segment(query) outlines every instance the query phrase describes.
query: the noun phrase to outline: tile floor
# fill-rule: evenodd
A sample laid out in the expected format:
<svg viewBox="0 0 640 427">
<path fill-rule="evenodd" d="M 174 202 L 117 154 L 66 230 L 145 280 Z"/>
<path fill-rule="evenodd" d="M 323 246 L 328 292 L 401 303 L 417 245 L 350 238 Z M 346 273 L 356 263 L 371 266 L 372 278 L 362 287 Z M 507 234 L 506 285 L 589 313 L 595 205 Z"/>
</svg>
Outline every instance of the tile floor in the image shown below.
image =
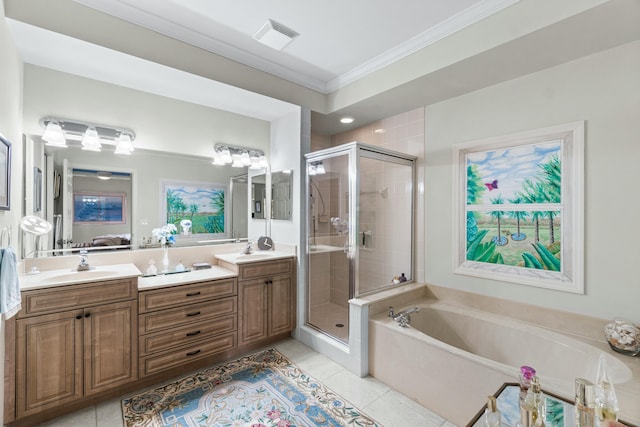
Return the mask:
<svg viewBox="0 0 640 427">
<path fill-rule="evenodd" d="M 455 425 L 371 377 L 360 378 L 318 352 L 293 339 L 288 339 L 273 346 L 300 368 L 320 381 L 374 419 L 383 427 L 455 427 Z M 41 425 L 48 427 L 119 427 L 123 425 L 120 403 L 121 397 L 70 414 Z"/>
</svg>

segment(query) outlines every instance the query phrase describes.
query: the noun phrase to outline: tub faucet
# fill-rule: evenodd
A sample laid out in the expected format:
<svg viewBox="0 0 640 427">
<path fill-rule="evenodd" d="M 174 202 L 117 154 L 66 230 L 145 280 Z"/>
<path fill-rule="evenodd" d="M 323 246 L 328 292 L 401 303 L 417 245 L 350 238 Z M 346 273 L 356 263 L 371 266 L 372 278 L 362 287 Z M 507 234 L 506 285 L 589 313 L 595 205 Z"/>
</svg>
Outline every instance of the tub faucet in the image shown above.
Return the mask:
<svg viewBox="0 0 640 427">
<path fill-rule="evenodd" d="M 79 253 L 79 263 L 77 267 L 77 271 L 85 271 L 90 270 L 90 266 L 88 262 L 88 251 L 86 250 L 81 250 Z"/>
<path fill-rule="evenodd" d="M 399 326 L 403 327 L 407 327 L 409 324 L 411 319 L 410 316 L 411 313 L 420 312 L 420 307 L 415 307 L 401 311 L 401 312 L 394 315 L 390 306 L 389 317 L 398 322 Z"/>
</svg>

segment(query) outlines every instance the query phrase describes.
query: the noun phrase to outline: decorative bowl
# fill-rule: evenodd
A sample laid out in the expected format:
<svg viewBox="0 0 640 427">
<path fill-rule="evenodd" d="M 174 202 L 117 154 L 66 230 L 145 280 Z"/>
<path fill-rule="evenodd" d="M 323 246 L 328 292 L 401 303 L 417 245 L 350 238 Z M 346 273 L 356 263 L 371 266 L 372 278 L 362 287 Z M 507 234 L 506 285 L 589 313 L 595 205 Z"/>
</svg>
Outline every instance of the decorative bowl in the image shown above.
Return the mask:
<svg viewBox="0 0 640 427">
<path fill-rule="evenodd" d="M 617 318 L 605 326 L 604 331 L 607 341 L 613 350 L 622 354 L 633 356 L 640 354 L 640 328 L 629 321 L 625 319 Z"/>
</svg>

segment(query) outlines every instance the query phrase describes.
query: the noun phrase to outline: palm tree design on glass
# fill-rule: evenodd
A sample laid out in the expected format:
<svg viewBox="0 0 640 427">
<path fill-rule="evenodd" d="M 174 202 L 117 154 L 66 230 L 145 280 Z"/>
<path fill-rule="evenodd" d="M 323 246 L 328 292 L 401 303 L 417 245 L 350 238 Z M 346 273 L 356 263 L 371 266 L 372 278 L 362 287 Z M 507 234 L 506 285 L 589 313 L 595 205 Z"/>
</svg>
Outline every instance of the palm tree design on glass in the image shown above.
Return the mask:
<svg viewBox="0 0 640 427">
<path fill-rule="evenodd" d="M 560 156 L 562 145 L 559 140 L 485 151 L 466 153 L 466 221 L 467 261 L 498 263 L 525 268 L 561 271 L 561 242 L 556 240 L 562 223 L 562 167 Z M 541 222 L 549 227 L 540 227 Z"/>
<path fill-rule="evenodd" d="M 511 239 L 515 241 L 521 241 L 527 238 L 526 234 L 522 233 L 520 225 L 522 220 L 526 219 L 529 215 L 529 213 L 525 211 L 512 211 L 508 213 L 509 217 L 516 219 L 517 225 L 517 233 L 510 235 Z M 515 198 L 508 200 L 512 203 L 517 204 L 523 203 L 523 197 L 517 196 Z"/>
<path fill-rule="evenodd" d="M 492 238 L 492 242 L 499 246 L 503 246 L 508 243 L 508 239 L 504 236 L 501 235 L 501 219 L 505 216 L 505 212 L 500 210 L 495 210 L 490 212 L 491 216 L 496 219 L 497 223 L 497 236 Z M 491 202 L 496 205 L 501 205 L 505 203 L 499 195 L 498 197 L 491 199 Z"/>
</svg>

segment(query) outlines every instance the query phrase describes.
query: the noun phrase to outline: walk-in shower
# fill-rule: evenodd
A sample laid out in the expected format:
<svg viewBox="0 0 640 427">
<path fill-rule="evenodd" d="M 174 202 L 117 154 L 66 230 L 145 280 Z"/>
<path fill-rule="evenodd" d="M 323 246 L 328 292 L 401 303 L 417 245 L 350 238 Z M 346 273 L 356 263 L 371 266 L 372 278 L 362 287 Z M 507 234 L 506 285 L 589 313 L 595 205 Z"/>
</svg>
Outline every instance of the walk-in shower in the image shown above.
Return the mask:
<svg viewBox="0 0 640 427">
<path fill-rule="evenodd" d="M 369 145 L 354 142 L 306 155 L 307 185 L 308 194 L 307 201 L 307 324 L 345 343 L 349 342 L 349 299 L 382 290 L 413 278 L 414 259 L 414 205 L 415 157 Z"/>
</svg>

